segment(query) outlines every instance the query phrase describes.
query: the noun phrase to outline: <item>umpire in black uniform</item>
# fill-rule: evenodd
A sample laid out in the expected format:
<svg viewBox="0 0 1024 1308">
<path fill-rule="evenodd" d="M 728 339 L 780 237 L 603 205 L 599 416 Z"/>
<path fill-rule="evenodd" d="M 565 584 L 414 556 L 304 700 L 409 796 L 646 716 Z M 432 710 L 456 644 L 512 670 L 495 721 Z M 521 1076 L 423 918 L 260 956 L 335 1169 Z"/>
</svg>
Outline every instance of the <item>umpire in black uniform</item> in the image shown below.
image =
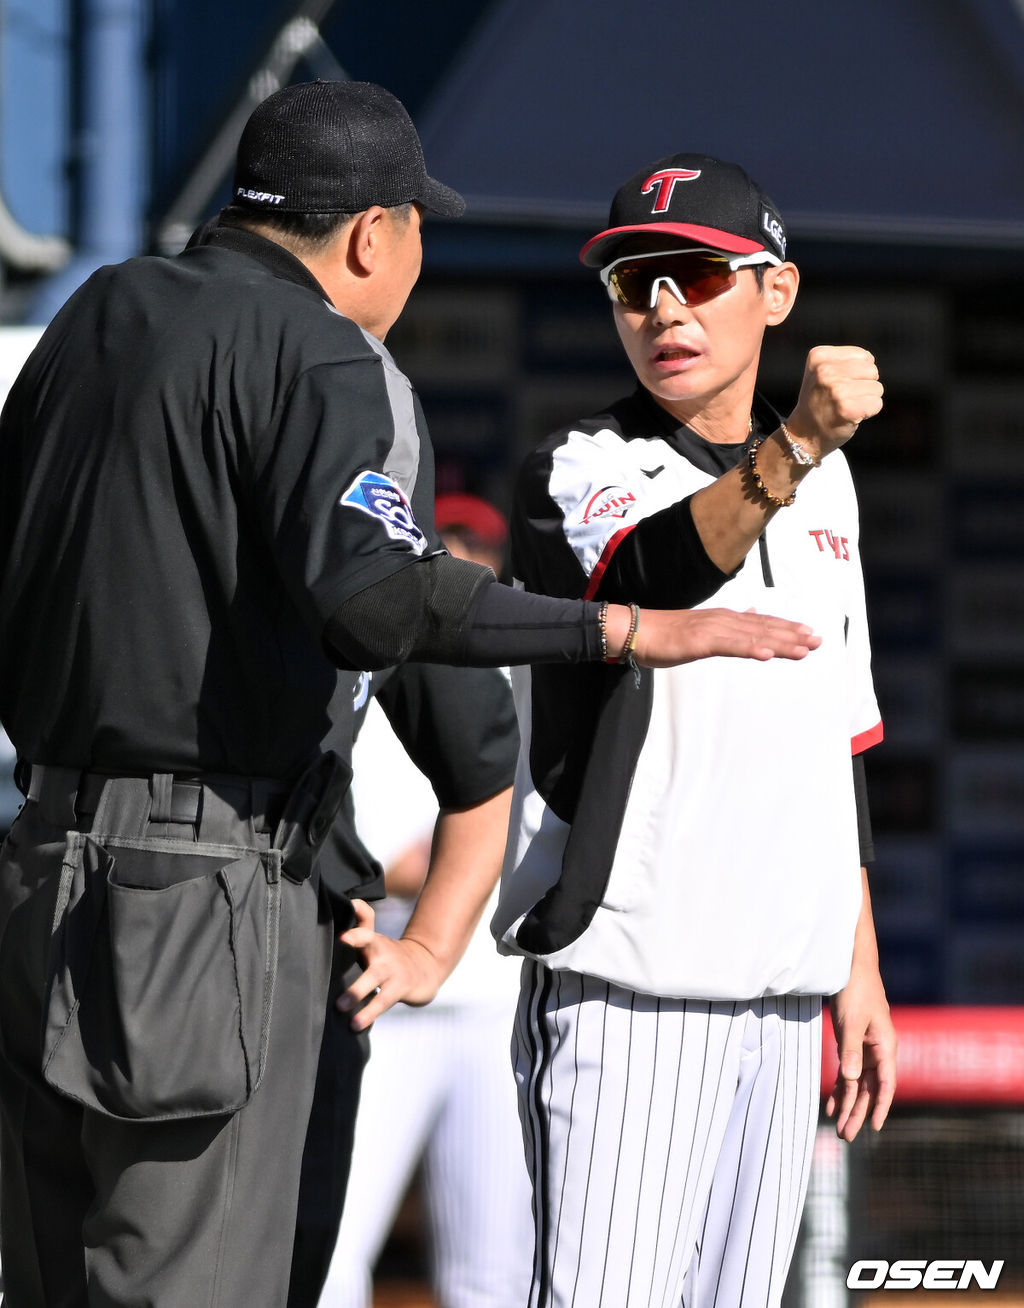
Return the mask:
<svg viewBox="0 0 1024 1308">
<path fill-rule="evenodd" d="M 421 213 L 459 214 L 462 199 L 428 176 L 410 118 L 390 94 L 371 84 L 318 82 L 282 90 L 254 110 L 239 146 L 233 204 L 207 243 L 172 259 L 147 257 L 99 270 L 56 316 L 13 387 L 0 424 L 0 720 L 17 748 L 27 800 L 0 856 L 0 1234 L 7 1305 L 280 1306 L 286 1298 L 298 1179 L 336 937 L 314 858 L 347 783 L 347 760 L 320 749 L 340 669 L 376 669 L 408 659 L 479 665 L 620 655 L 672 663 L 710 653 L 803 656 L 807 629 L 750 615 L 646 614 L 630 636 L 630 608 L 528 597 L 498 585 L 489 571 L 446 556 L 432 527 L 432 462 L 416 397 L 381 343 L 419 274 Z M 431 950 L 419 949 L 417 987 L 430 989 Z M 373 955 L 356 997 L 379 984 Z"/>
</svg>

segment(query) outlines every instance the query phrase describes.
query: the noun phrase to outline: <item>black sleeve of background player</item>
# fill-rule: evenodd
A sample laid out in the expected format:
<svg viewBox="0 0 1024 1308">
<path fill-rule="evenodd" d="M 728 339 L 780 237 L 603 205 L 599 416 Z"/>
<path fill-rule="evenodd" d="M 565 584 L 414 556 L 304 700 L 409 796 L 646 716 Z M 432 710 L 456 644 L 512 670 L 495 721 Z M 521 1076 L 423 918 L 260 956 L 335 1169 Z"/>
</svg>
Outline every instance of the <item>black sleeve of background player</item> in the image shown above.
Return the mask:
<svg viewBox="0 0 1024 1308">
<path fill-rule="evenodd" d="M 353 920 L 349 897 L 375 901 L 385 897 L 384 875 L 381 865 L 363 843 L 357 834 L 352 796 L 350 790 L 346 795 L 321 847 L 317 862 L 322 884 L 327 890 L 332 912 L 339 931 L 348 929 Z"/>
<path fill-rule="evenodd" d="M 853 773 L 861 863 L 863 867 L 871 864 L 875 858 L 875 851 L 868 802 L 864 754 L 853 755 Z"/>
<path fill-rule="evenodd" d="M 591 661 L 600 658 L 599 605 L 588 601 L 560 599 L 518 591 L 498 583 L 490 569 L 444 554 L 418 561 L 361 590 L 342 603 L 324 628 L 328 652 L 342 669 L 374 671 L 410 660 L 459 666 L 495 667 L 530 663 Z"/>
<path fill-rule="evenodd" d="M 396 671 L 375 695 L 410 758 L 430 781 L 441 808 L 460 808 L 484 801 L 513 784 L 519 739 L 511 688 L 506 677 L 497 669 L 406 663 Z"/>
<path fill-rule="evenodd" d="M 709 598 L 734 574 L 723 573 L 709 558 L 693 521 L 690 504 L 691 496 L 641 520 L 621 541 L 608 561 L 597 591 L 598 598 L 616 602 L 634 602 L 643 606 L 661 608 L 688 608 Z"/>
</svg>

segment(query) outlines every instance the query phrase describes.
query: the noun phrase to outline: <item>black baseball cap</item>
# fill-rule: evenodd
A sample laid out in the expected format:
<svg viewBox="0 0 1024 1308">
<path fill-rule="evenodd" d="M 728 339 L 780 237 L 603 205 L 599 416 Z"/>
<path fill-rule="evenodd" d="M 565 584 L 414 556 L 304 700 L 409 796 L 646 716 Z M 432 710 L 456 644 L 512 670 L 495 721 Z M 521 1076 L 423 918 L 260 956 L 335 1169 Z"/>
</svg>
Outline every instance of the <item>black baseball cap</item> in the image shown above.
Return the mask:
<svg viewBox="0 0 1024 1308">
<path fill-rule="evenodd" d="M 457 218 L 466 210 L 463 196 L 427 175 L 420 139 L 402 102 L 383 87 L 368 82 L 319 80 L 286 87 L 261 102 L 249 117 L 238 145 L 232 203 L 263 212 L 315 213 L 360 212 L 374 205 L 389 207 L 415 202 L 440 215 Z"/>
<path fill-rule="evenodd" d="M 741 167 L 703 154 L 679 153 L 657 160 L 641 169 L 620 187 L 611 204 L 607 228 L 590 239 L 580 251 L 581 262 L 592 267 L 604 267 L 614 260 L 616 247 L 632 234 L 661 235 L 672 238 L 672 244 L 684 243 L 740 255 L 754 255 L 763 251 L 767 262 L 779 263 L 786 258 L 786 228 L 777 207 Z"/>
</svg>

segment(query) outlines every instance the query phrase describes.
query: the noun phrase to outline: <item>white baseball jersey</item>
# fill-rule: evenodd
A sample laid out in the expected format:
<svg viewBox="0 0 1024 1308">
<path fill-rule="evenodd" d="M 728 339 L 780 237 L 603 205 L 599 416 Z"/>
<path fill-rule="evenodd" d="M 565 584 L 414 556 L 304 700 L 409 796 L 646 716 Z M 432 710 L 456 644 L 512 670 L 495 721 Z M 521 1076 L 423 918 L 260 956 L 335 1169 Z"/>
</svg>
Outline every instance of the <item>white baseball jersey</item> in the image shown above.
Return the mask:
<svg viewBox="0 0 1024 1308">
<path fill-rule="evenodd" d="M 513 675 L 522 742 L 499 906 L 491 927 L 502 949 L 650 994 L 711 1000 L 837 992 L 848 979 L 854 931 L 861 903 L 860 858 L 851 758 L 883 734 L 871 681 L 855 493 L 844 456 L 836 452 L 802 483 L 795 504 L 778 513 L 736 574 L 706 587 L 702 605 L 764 612 L 809 623 L 824 641 L 802 662 L 711 658 L 669 670 L 643 671 L 639 688 L 627 668 L 518 668 Z M 714 447 L 677 424 L 641 390 L 597 416 L 555 434 L 526 462 L 513 521 L 513 567 L 526 589 L 595 597 L 636 524 L 661 513 L 659 532 L 675 529 L 670 507 L 712 482 L 742 454 L 736 447 Z M 613 595 L 674 608 L 673 578 L 650 577 L 651 594 Z M 765 431 L 778 425 L 768 409 L 754 409 Z M 665 535 L 668 562 L 676 538 Z"/>
</svg>

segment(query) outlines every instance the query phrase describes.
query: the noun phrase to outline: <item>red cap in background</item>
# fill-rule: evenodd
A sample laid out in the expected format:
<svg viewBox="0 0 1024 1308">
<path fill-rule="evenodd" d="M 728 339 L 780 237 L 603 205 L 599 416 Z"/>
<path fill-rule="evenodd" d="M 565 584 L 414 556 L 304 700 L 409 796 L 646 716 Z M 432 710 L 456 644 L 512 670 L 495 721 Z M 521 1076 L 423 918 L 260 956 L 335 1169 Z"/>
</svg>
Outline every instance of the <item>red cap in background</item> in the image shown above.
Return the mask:
<svg viewBox="0 0 1024 1308">
<path fill-rule="evenodd" d="M 493 548 L 503 548 L 507 538 L 507 525 L 503 514 L 486 500 L 473 495 L 462 493 L 451 493 L 438 496 L 435 505 L 435 524 L 438 531 L 443 533 L 447 530 L 461 528 L 475 537 L 480 543 Z"/>
</svg>

